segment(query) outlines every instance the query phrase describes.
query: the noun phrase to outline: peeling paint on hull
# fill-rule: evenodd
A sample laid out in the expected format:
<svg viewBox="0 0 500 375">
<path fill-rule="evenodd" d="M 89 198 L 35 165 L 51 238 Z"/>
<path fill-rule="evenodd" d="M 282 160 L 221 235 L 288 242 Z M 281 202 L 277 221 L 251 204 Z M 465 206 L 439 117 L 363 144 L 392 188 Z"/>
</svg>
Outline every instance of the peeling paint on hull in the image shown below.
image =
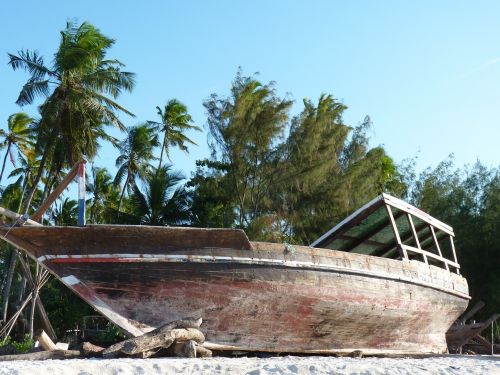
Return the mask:
<svg viewBox="0 0 500 375">
<path fill-rule="evenodd" d="M 337 352 L 356 349 L 375 352 L 429 352 L 440 353 L 446 351 L 445 331 L 465 309 L 468 303 L 467 283 L 461 276 L 420 262 L 405 262 L 356 254 L 296 246 L 295 254 L 288 254 L 280 244 L 252 243 L 250 249 L 244 244 L 237 247 L 174 247 L 161 240 L 162 232 L 143 226 L 145 232 L 100 226 L 66 230 L 57 241 L 46 233 L 26 246 L 26 251 L 43 262 L 45 266 L 84 299 L 132 335 L 140 334 L 166 322 L 188 316 L 201 316 L 204 320 L 202 327 L 208 341 L 215 346 L 242 350 L 296 352 Z M 80 235 L 85 230 L 89 234 L 78 249 L 66 249 L 64 235 Z M 120 241 L 93 241 L 94 236 L 118 235 Z M 154 243 L 140 236 L 156 235 L 160 240 Z M 11 240 L 22 237 L 14 227 Z M 177 257 L 183 261 L 169 261 Z M 130 254 L 142 255 L 133 258 Z"/>
</svg>

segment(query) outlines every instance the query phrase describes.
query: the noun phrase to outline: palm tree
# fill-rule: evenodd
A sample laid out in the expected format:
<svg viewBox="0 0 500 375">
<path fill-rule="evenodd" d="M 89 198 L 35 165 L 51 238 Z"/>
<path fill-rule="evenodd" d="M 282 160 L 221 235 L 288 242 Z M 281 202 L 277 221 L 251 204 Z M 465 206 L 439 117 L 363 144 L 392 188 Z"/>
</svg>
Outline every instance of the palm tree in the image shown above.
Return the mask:
<svg viewBox="0 0 500 375">
<path fill-rule="evenodd" d="M 174 98 L 168 101 L 163 110 L 159 107 L 157 107 L 157 112 L 161 119 L 161 122 L 154 122 L 150 121 L 159 131 L 163 132 L 163 140 L 161 150 L 159 164 L 157 170 L 158 172 L 162 165 L 163 155 L 164 151 L 170 161 L 170 156 L 169 147 L 177 147 L 183 151 L 188 152 L 187 143 L 195 145 L 197 144 L 183 133 L 188 130 L 202 131 L 200 128 L 192 123 L 192 118 L 188 113 L 187 107 L 182 103 Z"/>
<path fill-rule="evenodd" d="M 179 172 L 172 172 L 170 166 L 163 166 L 153 174 L 148 176 L 144 185 L 144 193 L 142 193 L 136 184 L 133 188 L 134 192 L 131 198 L 134 214 L 140 218 L 141 224 L 154 225 L 183 225 L 189 220 L 188 195 L 184 187 L 178 185 L 183 178 Z"/>
<path fill-rule="evenodd" d="M 61 34 L 61 42 L 50 67 L 45 64 L 43 59 L 36 51 L 22 50 L 17 55 L 9 54 L 9 63 L 14 70 L 23 69 L 31 75 L 22 89 L 16 103 L 20 105 L 32 104 L 37 97 L 41 96 L 46 98 L 40 109 L 41 118 L 37 130 L 37 151 L 42 155 L 39 169 L 25 202 L 25 212 L 27 211 L 46 164 L 56 149 L 59 160 L 52 160 L 52 164 L 58 167 L 57 174 L 64 167 L 69 167 L 82 158 L 92 159 L 96 154 L 100 139 L 108 139 L 104 130 L 104 125 L 113 125 L 123 130 L 124 126 L 116 114 L 121 112 L 134 116 L 130 112 L 118 104 L 115 100 L 123 90 L 130 91 L 134 88 L 134 74 L 120 70 L 124 65 L 117 60 L 106 59 L 106 52 L 114 45 L 114 40 L 103 35 L 97 28 L 86 22 L 79 25 L 69 21 Z"/>
<path fill-rule="evenodd" d="M 150 174 L 152 168 L 150 162 L 156 159 L 153 154 L 154 148 L 159 145 L 158 138 L 155 128 L 152 127 L 147 123 L 129 128 L 127 138 L 118 146 L 121 153 L 116 160 L 116 166 L 118 170 L 114 180 L 115 185 L 120 185 L 125 176 L 125 181 L 120 196 L 118 206 L 118 211 L 120 211 L 124 195 L 126 189 L 130 190 L 135 185 L 135 181 L 137 177 L 143 180 Z"/>
<path fill-rule="evenodd" d="M 21 210 L 24 197 L 26 190 L 29 185 L 33 184 L 34 177 L 37 173 L 40 164 L 40 160 L 36 159 L 36 155 L 33 148 L 27 152 L 27 155 L 23 155 L 22 153 L 18 152 L 18 167 L 12 170 L 8 177 L 10 178 L 14 177 L 18 178 L 13 183 L 21 188 L 21 194 L 19 204 L 16 211 L 17 213 Z"/>
<path fill-rule="evenodd" d="M 56 203 L 56 207 L 53 211 L 53 219 L 55 225 L 70 225 L 76 226 L 78 218 L 78 203 L 76 200 L 72 200 L 67 197 L 64 200 L 63 199 L 58 207 Z"/>
<path fill-rule="evenodd" d="M 25 113 L 21 112 L 9 116 L 7 125 L 8 131 L 7 133 L 2 129 L 0 129 L 0 136 L 4 140 L 0 143 L 0 147 L 6 147 L 6 150 L 0 174 L 0 182 L 2 180 L 6 164 L 6 160 L 11 151 L 11 146 L 17 147 L 19 151 L 26 155 L 28 151 L 34 144 L 34 135 L 33 130 L 29 125 L 33 123 L 33 119 Z"/>
<path fill-rule="evenodd" d="M 87 182 L 86 189 L 92 196 L 89 205 L 90 221 L 95 224 L 102 221 L 105 210 L 111 205 L 118 200 L 118 196 L 119 192 L 113 183 L 113 180 L 106 168 L 92 167 L 91 171 L 92 175 L 92 181 Z"/>
</svg>

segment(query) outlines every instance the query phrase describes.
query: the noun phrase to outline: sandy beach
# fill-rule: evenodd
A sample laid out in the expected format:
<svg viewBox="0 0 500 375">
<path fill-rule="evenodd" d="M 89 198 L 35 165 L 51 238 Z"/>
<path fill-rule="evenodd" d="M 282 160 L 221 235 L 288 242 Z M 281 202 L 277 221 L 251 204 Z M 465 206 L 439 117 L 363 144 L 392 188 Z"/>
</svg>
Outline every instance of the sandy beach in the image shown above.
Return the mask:
<svg viewBox="0 0 500 375">
<path fill-rule="evenodd" d="M 316 375 L 327 374 L 391 375 L 448 374 L 500 374 L 500 356 L 446 356 L 421 359 L 356 358 L 312 357 L 299 357 L 287 356 L 262 359 L 256 358 L 221 358 L 195 359 L 166 358 L 152 359 L 116 359 L 112 360 L 92 359 L 61 360 L 1 362 L 0 367 L 0 375 L 30 375 L 34 374 L 69 375 L 87 375 L 96 374 L 100 375 L 165 374 L 247 374 L 251 375 L 264 374 L 274 375 L 283 374 L 312 374 Z"/>
</svg>

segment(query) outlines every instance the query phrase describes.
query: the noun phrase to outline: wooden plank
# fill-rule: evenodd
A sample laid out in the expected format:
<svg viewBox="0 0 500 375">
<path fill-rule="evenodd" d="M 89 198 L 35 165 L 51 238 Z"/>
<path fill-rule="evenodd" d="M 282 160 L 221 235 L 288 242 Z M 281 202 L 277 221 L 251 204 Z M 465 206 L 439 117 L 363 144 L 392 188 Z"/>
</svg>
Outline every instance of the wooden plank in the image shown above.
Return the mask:
<svg viewBox="0 0 500 375">
<path fill-rule="evenodd" d="M 425 254 L 430 258 L 434 259 L 446 265 L 447 271 L 448 269 L 448 265 L 452 265 L 451 266 L 456 268 L 460 268 L 459 264 L 447 259 L 433 253 L 428 252 L 425 250 L 421 250 L 411 246 L 406 245 L 402 245 L 408 253 L 409 252 L 416 253 L 421 255 Z"/>
<path fill-rule="evenodd" d="M 454 236 L 453 228 L 446 224 L 433 217 L 421 210 L 413 206 L 408 203 L 387 194 L 382 194 L 384 198 L 385 203 L 411 214 L 414 216 L 444 232 Z"/>
<path fill-rule="evenodd" d="M 68 359 L 81 357 L 80 351 L 68 350 L 56 350 L 52 351 L 44 351 L 31 353 L 11 355 L 6 355 L 0 356 L 0 361 L 15 361 L 19 360 L 30 361 L 38 360 L 57 359 Z"/>
<path fill-rule="evenodd" d="M 42 217 L 45 212 L 60 195 L 66 188 L 71 181 L 75 178 L 78 173 L 79 167 L 81 163 L 86 163 L 82 160 L 75 164 L 72 168 L 66 175 L 64 179 L 48 197 L 45 202 L 43 202 L 35 213 L 30 218 L 35 221 L 40 221 Z"/>
<path fill-rule="evenodd" d="M 434 228 L 431 224 L 430 227 L 430 228 L 432 235 L 432 237 L 439 255 L 442 259 L 444 259 L 438 241 L 435 233 Z M 449 272 L 449 267 L 447 262 L 444 262 L 446 268 Z"/>
<path fill-rule="evenodd" d="M 391 207 L 389 205 L 385 205 L 389 218 L 395 237 L 398 248 L 403 259 L 408 260 L 408 256 L 406 251 L 402 244 L 398 229 L 393 215 Z"/>
<path fill-rule="evenodd" d="M 41 249 L 50 249 L 55 255 L 62 249 L 75 249 L 75 242 L 90 248 L 88 254 L 91 254 L 90 245 L 97 242 L 98 246 L 91 246 L 94 250 L 99 252 L 111 246 L 136 253 L 142 248 L 154 248 L 158 251 L 164 252 L 174 248 L 194 249 L 207 248 L 222 248 L 246 250 L 251 250 L 252 246 L 244 231 L 239 229 L 171 227 L 128 225 L 88 225 L 84 228 L 80 227 L 15 227 L 8 234 L 6 240 L 14 238 L 18 244 L 13 246 L 24 248 L 36 259 L 45 251 Z M 0 233 L 7 230 L 0 227 Z M 73 251 L 78 254 L 78 248 Z M 36 247 L 32 244 L 36 242 Z"/>
<path fill-rule="evenodd" d="M 457 256 L 456 257 L 456 252 L 454 244 L 453 236 L 449 236 L 450 242 L 451 247 L 453 256 L 455 262 L 458 263 Z M 457 274 L 459 274 L 459 269 L 456 269 Z"/>
<path fill-rule="evenodd" d="M 45 332 L 44 330 L 38 330 L 34 335 L 36 339 L 44 350 L 52 351 L 57 349 L 56 345 Z"/>
<path fill-rule="evenodd" d="M 2 207 L 0 207 L 0 215 L 2 215 L 14 220 L 18 220 L 18 219 L 23 216 L 21 215 L 20 214 L 7 209 Z M 37 222 L 30 219 L 29 218 L 26 222 L 26 224 L 36 226 L 42 226 L 41 224 Z"/>
<path fill-rule="evenodd" d="M 413 234 L 414 239 L 418 249 L 421 250 L 422 250 L 420 244 L 420 243 L 417 232 L 415 228 L 411 214 L 407 213 L 407 217 L 411 230 Z M 428 264 L 428 262 L 426 254 L 423 254 L 423 258 L 425 263 Z"/>
</svg>

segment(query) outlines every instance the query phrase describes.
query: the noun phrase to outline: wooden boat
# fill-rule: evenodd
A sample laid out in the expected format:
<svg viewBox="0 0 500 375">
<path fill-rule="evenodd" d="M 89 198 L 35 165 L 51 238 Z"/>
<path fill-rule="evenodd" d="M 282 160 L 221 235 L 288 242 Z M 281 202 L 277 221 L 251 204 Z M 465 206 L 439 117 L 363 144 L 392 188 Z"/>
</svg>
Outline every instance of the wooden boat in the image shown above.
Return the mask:
<svg viewBox="0 0 500 375">
<path fill-rule="evenodd" d="M 137 336 L 165 322 L 185 317 L 201 316 L 208 344 L 211 349 L 301 353 L 339 353 L 360 350 L 366 353 L 441 353 L 446 351 L 445 332 L 467 306 L 469 299 L 467 281 L 460 275 L 453 244 L 453 229 L 401 200 L 383 194 L 361 208 L 309 246 L 293 246 L 286 244 L 250 242 L 242 230 L 110 225 L 90 225 L 79 227 L 20 226 L 0 229 L 1 238 L 27 253 L 88 303 L 132 336 Z"/>
</svg>

